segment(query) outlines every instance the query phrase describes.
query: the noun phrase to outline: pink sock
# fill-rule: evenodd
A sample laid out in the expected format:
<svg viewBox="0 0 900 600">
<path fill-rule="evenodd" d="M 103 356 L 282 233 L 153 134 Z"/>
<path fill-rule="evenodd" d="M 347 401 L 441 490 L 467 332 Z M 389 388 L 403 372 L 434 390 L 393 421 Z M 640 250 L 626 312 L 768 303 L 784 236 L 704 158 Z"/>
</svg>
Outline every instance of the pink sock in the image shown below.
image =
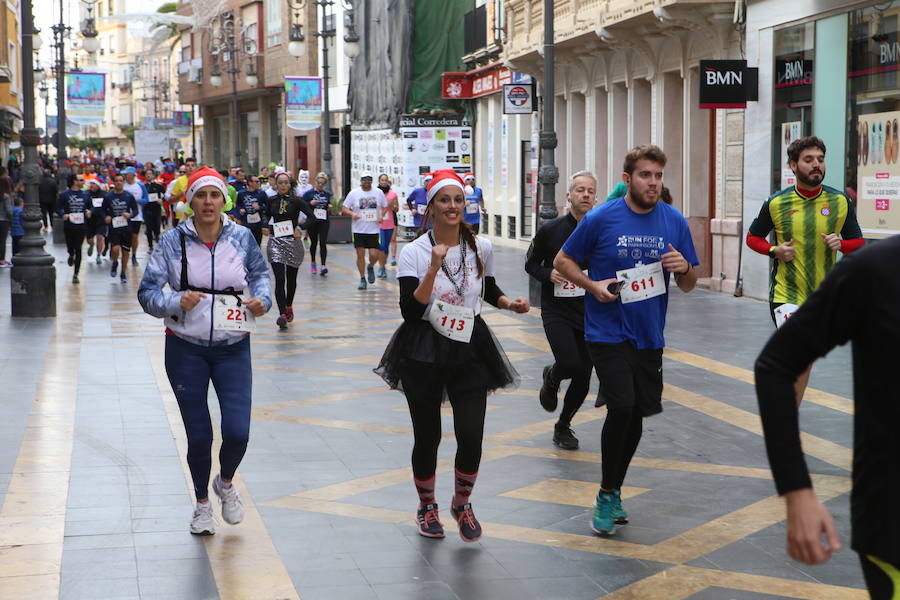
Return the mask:
<svg viewBox="0 0 900 600">
<path fill-rule="evenodd" d="M 434 474 L 426 479 L 419 479 L 414 476 L 414 481 L 420 501 L 419 509 L 424 508 L 427 504 L 431 504 L 435 503 L 435 485 L 436 477 Z"/>
<path fill-rule="evenodd" d="M 458 507 L 469 502 L 469 498 L 473 487 L 477 477 L 477 471 L 472 473 L 466 473 L 455 468 L 455 492 L 452 501 L 452 507 Z"/>
</svg>

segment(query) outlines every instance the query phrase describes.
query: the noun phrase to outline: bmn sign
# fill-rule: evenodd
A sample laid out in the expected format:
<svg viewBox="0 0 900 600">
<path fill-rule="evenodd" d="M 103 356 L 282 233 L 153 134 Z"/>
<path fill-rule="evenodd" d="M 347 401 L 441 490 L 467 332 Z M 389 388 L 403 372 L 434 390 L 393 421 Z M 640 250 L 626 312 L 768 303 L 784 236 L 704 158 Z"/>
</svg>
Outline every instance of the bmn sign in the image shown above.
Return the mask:
<svg viewBox="0 0 900 600">
<path fill-rule="evenodd" d="M 746 101 L 755 101 L 758 97 L 758 68 L 748 68 L 745 60 L 701 60 L 699 66 L 699 108 L 746 108 Z"/>
</svg>

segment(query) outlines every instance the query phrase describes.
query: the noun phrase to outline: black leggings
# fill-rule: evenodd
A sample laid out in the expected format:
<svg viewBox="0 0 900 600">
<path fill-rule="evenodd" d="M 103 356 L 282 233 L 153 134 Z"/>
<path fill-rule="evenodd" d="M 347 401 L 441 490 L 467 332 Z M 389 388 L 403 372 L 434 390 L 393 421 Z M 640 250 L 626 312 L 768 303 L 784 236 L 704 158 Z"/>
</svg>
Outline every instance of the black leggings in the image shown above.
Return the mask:
<svg viewBox="0 0 900 600">
<path fill-rule="evenodd" d="M 317 220 L 315 225 L 306 229 L 310 239 L 310 258 L 313 263 L 315 262 L 317 244 L 319 243 L 321 237 L 320 255 L 321 259 L 320 264 L 325 266 L 327 258 L 327 239 L 330 227 L 330 221 L 326 220 Z"/>
<path fill-rule="evenodd" d="M 53 204 L 41 203 L 40 205 L 41 213 L 41 217 L 44 229 L 45 228 L 52 226 L 52 216 L 55 214 L 54 209 L 55 208 Z"/>
<path fill-rule="evenodd" d="M 414 433 L 414 444 L 412 452 L 412 467 L 415 478 L 426 479 L 435 474 L 438 448 L 441 441 L 441 415 L 440 410 L 445 388 L 453 410 L 454 430 L 457 443 L 455 468 L 467 473 L 475 473 L 479 468 L 482 452 L 482 445 L 486 406 L 486 390 L 460 390 L 460 378 L 451 379 L 446 376 L 447 371 L 432 364 L 411 362 L 401 370 L 401 383 L 408 402 Z"/>
<path fill-rule="evenodd" d="M 74 257 L 74 273 L 76 276 L 79 272 L 82 259 L 82 248 L 85 237 L 85 229 L 65 228 L 64 231 L 68 254 Z"/>
<path fill-rule="evenodd" d="M 158 203 L 148 203 L 143 210 L 146 227 L 146 235 L 149 246 L 152 248 L 155 243 L 158 243 L 161 229 L 161 208 Z"/>
<path fill-rule="evenodd" d="M 593 366 L 584 338 L 584 332 L 573 327 L 567 322 L 559 318 L 554 318 L 548 315 L 544 321 L 543 326 L 555 360 L 548 377 L 557 389 L 562 379 L 571 379 L 566 393 L 558 425 L 567 427 L 588 394 Z"/>
<path fill-rule="evenodd" d="M 6 261 L 6 243 L 7 239 L 11 226 L 10 221 L 0 221 L 0 261 Z"/>
<path fill-rule="evenodd" d="M 262 227 L 252 227 L 254 228 L 249 228 L 254 238 L 259 246 L 261 247 L 262 235 Z"/>
<path fill-rule="evenodd" d="M 638 409 L 634 407 L 616 408 L 608 406 L 608 413 L 601 433 L 602 477 L 601 487 L 605 490 L 620 490 L 623 484 L 627 470 L 641 438 L 643 417 Z"/>
<path fill-rule="evenodd" d="M 291 306 L 295 295 L 298 271 L 298 267 L 293 267 L 280 263 L 272 263 L 272 267 L 275 278 L 275 294 L 277 304 L 280 314 L 285 314 L 287 306 Z"/>
<path fill-rule="evenodd" d="M 900 572 L 900 564 L 889 563 L 875 557 L 860 555 L 864 577 L 870 596 L 871 600 L 893 600 L 899 590 L 895 590 L 894 582 L 898 572 Z M 893 572 L 893 578 L 889 573 Z M 879 563 L 881 564 L 876 564 L 873 559 Z"/>
</svg>

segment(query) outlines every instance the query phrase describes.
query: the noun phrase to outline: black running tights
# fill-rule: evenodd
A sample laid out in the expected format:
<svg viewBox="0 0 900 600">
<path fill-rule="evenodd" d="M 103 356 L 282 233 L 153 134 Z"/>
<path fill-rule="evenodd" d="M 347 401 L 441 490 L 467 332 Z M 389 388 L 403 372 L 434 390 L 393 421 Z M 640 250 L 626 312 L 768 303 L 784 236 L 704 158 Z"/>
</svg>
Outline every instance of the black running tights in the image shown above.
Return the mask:
<svg viewBox="0 0 900 600">
<path fill-rule="evenodd" d="M 549 376 L 552 382 L 557 388 L 563 379 L 571 379 L 567 389 L 558 423 L 561 426 L 568 426 L 588 394 L 593 366 L 584 338 L 584 332 L 573 327 L 568 323 L 560 319 L 545 318 L 543 326 L 555 360 Z"/>
<path fill-rule="evenodd" d="M 85 229 L 66 228 L 64 231 L 68 254 L 74 258 L 74 275 L 78 275 L 82 259 L 82 248 L 85 238 Z"/>
<path fill-rule="evenodd" d="M 315 224 L 307 229 L 310 240 L 310 260 L 315 263 L 317 245 L 321 242 L 320 247 L 321 265 L 325 265 L 327 258 L 327 239 L 331 222 L 327 220 L 317 220 Z"/>
<path fill-rule="evenodd" d="M 412 465 L 414 476 L 419 479 L 426 479 L 435 474 L 438 448 L 441 441 L 441 408 L 445 387 L 453 412 L 454 430 L 457 443 L 455 468 L 467 473 L 475 473 L 479 468 L 482 452 L 482 445 L 486 406 L 486 390 L 459 390 L 458 385 L 464 378 L 448 378 L 445 370 L 426 363 L 412 363 L 409 367 L 402 369 L 401 384 L 407 399 L 413 426 L 414 444 L 412 452 Z"/>
<path fill-rule="evenodd" d="M 293 267 L 280 263 L 272 263 L 272 267 L 275 278 L 275 293 L 277 305 L 280 314 L 285 314 L 286 307 L 292 305 L 296 289 L 298 271 L 298 267 Z"/>
<path fill-rule="evenodd" d="M 622 487 L 628 467 L 632 459 L 642 435 L 642 424 L 643 418 L 639 410 L 633 407 L 623 408 L 615 408 L 609 407 L 607 416 L 601 434 L 602 470 L 602 478 L 601 487 L 605 490 L 618 490 Z"/>
</svg>

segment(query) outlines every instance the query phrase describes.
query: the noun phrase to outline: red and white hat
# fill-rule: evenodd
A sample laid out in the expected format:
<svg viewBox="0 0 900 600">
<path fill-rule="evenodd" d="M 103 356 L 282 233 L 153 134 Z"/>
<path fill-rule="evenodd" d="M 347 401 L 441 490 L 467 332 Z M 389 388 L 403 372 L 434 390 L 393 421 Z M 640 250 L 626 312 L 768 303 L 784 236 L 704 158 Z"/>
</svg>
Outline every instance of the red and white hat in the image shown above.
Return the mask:
<svg viewBox="0 0 900 600">
<path fill-rule="evenodd" d="M 465 187 L 463 182 L 457 173 L 451 169 L 444 169 L 433 172 L 433 179 L 426 185 L 426 196 L 429 203 L 439 190 L 451 186 L 455 186 L 465 193 Z"/>
<path fill-rule="evenodd" d="M 213 169 L 204 166 L 196 170 L 188 179 L 188 183 L 185 195 L 186 201 L 189 205 L 195 193 L 200 189 L 207 186 L 213 186 L 219 189 L 224 197 L 227 197 L 227 190 L 225 182 L 219 173 Z"/>
<path fill-rule="evenodd" d="M 463 179 L 464 182 L 468 182 L 470 180 L 475 180 L 475 177 L 473 173 L 469 172 L 464 174 Z"/>
</svg>

